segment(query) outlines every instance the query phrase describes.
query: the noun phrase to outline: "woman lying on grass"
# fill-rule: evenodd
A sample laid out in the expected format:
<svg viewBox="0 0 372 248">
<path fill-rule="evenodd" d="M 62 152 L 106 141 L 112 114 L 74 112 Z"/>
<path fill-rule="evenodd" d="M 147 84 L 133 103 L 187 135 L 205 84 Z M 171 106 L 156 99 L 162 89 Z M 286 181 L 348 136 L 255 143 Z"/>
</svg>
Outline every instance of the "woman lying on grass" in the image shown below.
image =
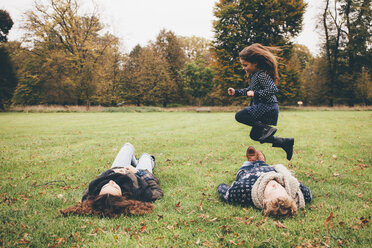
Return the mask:
<svg viewBox="0 0 372 248">
<path fill-rule="evenodd" d="M 265 155 L 260 151 L 256 151 L 254 147 L 248 147 L 246 154 L 248 161 L 244 162 L 242 167 L 238 171 L 235 182 L 230 186 L 221 183 L 218 187 L 217 190 L 223 200 L 232 203 L 239 203 L 243 205 L 253 205 L 258 208 L 264 210 L 264 214 L 274 217 L 289 217 L 296 214 L 298 208 L 305 208 L 305 203 L 309 203 L 312 199 L 312 195 L 310 189 L 306 187 L 290 174 L 292 173 L 281 164 L 270 166 L 266 163 Z"/>
<path fill-rule="evenodd" d="M 158 184 L 158 180 L 153 176 L 152 171 L 155 165 L 155 157 L 145 153 L 141 156 L 138 162 L 134 154 L 134 148 L 130 143 L 126 143 L 121 149 L 115 159 L 111 168 L 101 174 L 89 184 L 89 188 L 83 193 L 82 202 L 61 211 L 63 215 L 73 214 L 82 215 L 94 215 L 112 217 L 116 217 L 122 214 L 130 214 L 139 215 L 152 212 L 154 206 L 152 202 L 162 197 L 163 193 Z"/>
</svg>

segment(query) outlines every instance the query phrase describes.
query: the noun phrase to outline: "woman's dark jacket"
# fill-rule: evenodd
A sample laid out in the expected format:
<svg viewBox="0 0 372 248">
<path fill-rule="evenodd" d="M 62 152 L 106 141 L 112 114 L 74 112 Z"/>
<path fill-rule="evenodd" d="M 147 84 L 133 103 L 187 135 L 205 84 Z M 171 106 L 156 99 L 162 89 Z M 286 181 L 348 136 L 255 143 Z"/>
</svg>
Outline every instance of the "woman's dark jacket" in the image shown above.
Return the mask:
<svg viewBox="0 0 372 248">
<path fill-rule="evenodd" d="M 115 173 L 111 168 L 101 174 L 94 180 L 90 182 L 88 189 L 84 191 L 82 201 L 84 201 L 90 196 L 96 196 L 100 194 L 101 188 L 111 180 L 112 180 L 121 187 L 122 195 L 135 200 L 148 202 L 157 200 L 163 196 L 163 192 L 160 188 L 158 179 L 153 176 L 153 174 L 146 170 L 140 170 L 136 173 L 127 172 L 127 174 Z"/>
</svg>

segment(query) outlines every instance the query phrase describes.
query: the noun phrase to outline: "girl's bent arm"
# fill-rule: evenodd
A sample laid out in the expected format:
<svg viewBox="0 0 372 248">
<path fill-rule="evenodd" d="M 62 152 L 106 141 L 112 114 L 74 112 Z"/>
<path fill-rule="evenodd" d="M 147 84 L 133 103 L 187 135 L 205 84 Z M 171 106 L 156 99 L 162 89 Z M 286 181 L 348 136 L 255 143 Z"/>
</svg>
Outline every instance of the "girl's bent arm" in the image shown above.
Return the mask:
<svg viewBox="0 0 372 248">
<path fill-rule="evenodd" d="M 247 96 L 247 92 L 251 90 L 251 88 L 249 87 L 241 89 L 235 89 L 235 96 Z"/>
</svg>

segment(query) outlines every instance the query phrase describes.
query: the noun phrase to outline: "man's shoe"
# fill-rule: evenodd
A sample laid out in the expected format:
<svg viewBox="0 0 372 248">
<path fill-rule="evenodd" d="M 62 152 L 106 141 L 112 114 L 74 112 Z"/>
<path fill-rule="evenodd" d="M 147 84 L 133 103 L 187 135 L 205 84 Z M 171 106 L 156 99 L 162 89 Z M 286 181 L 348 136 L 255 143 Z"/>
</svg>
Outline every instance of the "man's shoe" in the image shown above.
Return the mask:
<svg viewBox="0 0 372 248">
<path fill-rule="evenodd" d="M 258 150 L 257 153 L 257 160 L 259 160 L 265 162 L 266 162 L 266 159 L 264 153 L 262 151 Z"/>
<path fill-rule="evenodd" d="M 255 148 L 251 146 L 249 146 L 246 152 L 246 156 L 248 161 L 257 161 L 257 152 Z"/>
</svg>

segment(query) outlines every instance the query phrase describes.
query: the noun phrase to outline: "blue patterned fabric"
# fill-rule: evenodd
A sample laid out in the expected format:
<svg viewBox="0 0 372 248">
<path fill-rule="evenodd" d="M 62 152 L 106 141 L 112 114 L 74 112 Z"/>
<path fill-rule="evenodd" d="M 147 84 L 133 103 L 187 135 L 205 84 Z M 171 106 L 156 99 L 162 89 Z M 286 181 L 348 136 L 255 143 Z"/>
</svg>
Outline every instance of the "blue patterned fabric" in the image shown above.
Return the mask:
<svg viewBox="0 0 372 248">
<path fill-rule="evenodd" d="M 242 205 L 254 205 L 252 201 L 252 194 L 251 196 L 253 186 L 259 177 L 264 174 L 273 171 L 277 172 L 274 168 L 261 161 L 250 162 L 246 161 L 243 165 L 238 171 L 236 176 L 236 180 L 229 186 L 226 184 L 220 184 L 217 188 L 218 193 L 223 200 L 230 203 L 238 203 Z M 300 182 L 300 189 L 304 195 L 305 203 L 311 202 L 312 197 L 310 189 L 305 186 Z"/>
<path fill-rule="evenodd" d="M 275 95 L 278 91 L 277 87 L 272 79 L 265 71 L 259 70 L 250 76 L 250 83 L 248 87 L 243 89 L 235 89 L 235 96 L 247 96 L 247 92 L 251 90 L 255 92 L 251 102 L 251 106 L 244 109 L 244 113 L 251 119 L 251 124 L 257 121 L 261 121 L 263 124 L 272 125 L 276 125 L 277 123 L 279 112 L 278 102 Z"/>
</svg>

